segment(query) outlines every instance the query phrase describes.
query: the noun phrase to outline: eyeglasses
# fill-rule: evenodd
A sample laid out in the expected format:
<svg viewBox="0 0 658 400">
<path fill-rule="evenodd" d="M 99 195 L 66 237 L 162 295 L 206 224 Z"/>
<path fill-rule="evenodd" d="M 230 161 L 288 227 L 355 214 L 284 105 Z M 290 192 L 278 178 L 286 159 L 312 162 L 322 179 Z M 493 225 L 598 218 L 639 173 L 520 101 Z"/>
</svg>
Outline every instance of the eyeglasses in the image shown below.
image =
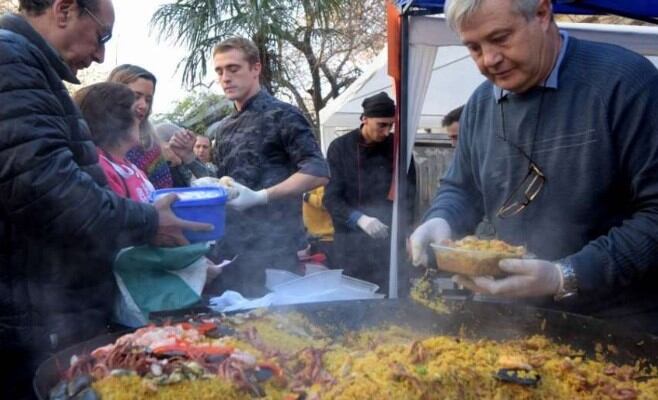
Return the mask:
<svg viewBox="0 0 658 400">
<path fill-rule="evenodd" d="M 104 31 L 108 29 L 106 25 L 101 22 L 99 18 L 86 7 L 82 6 L 82 10 L 88 14 Z M 112 32 L 110 31 L 102 35 L 98 35 L 98 45 L 101 46 L 108 42 L 112 37 Z"/>
<path fill-rule="evenodd" d="M 505 218 L 513 216 L 519 213 L 524 209 L 535 199 L 542 189 L 546 180 L 545 176 L 537 165 L 531 161 L 529 167 L 528 173 L 520 184 L 505 201 L 496 214 L 500 218 Z"/>
<path fill-rule="evenodd" d="M 546 177 L 539 167 L 521 147 L 507 140 L 507 136 L 505 130 L 505 124 L 503 107 L 504 99 L 500 103 L 501 119 L 503 136 L 501 139 L 519 151 L 524 158 L 529 162 L 529 166 L 527 174 L 519 185 L 504 202 L 497 212 L 497 216 L 502 219 L 510 217 L 518 214 L 528 206 L 537 196 L 541 191 L 546 181 Z M 543 102 L 544 91 L 542 89 L 539 105 L 539 111 L 541 111 L 541 106 Z M 539 127 L 539 120 L 540 112 L 538 112 L 536 121 L 535 134 Z"/>
</svg>

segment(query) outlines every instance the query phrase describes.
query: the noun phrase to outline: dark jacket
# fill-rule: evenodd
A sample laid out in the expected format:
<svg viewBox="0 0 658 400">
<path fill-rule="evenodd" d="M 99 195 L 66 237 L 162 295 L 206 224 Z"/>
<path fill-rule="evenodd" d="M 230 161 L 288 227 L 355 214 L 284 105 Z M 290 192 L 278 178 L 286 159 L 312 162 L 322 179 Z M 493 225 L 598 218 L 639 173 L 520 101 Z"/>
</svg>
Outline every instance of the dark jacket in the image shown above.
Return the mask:
<svg viewBox="0 0 658 400">
<path fill-rule="evenodd" d="M 394 151 L 394 136 L 390 135 L 386 140 L 380 143 L 367 144 L 362 140 L 361 129 L 356 129 L 334 140 L 328 148 L 327 157 L 332 177 L 326 188 L 323 202 L 332 217 L 335 231 L 334 238 L 334 267 L 345 269 L 346 274 L 378 283 L 381 287 L 387 284 L 390 244 L 390 237 L 385 239 L 372 239 L 355 224 L 359 216 L 364 214 L 378 219 L 391 228 L 393 201 L 388 199 L 393 175 Z M 410 225 L 412 219 L 415 194 L 415 169 L 412 161 L 407 181 L 407 203 L 409 207 L 401 214 Z"/>
<path fill-rule="evenodd" d="M 278 100 L 263 90 L 247 101 L 240 110 L 222 120 L 217 129 L 213 150 L 218 169 L 217 176 L 230 176 L 240 183 L 254 190 L 269 188 L 284 181 L 297 172 L 318 177 L 329 177 L 329 170 L 309 122 L 298 109 L 291 105 Z M 220 246 L 224 258 L 239 254 L 240 266 L 234 265 L 230 271 L 241 269 L 245 274 L 234 279 L 245 284 L 227 284 L 226 288 L 248 291 L 253 287 L 252 295 L 256 295 L 257 287 L 264 288 L 265 268 L 294 269 L 298 263 L 296 252 L 304 235 L 301 211 L 302 205 L 302 196 L 271 200 L 268 204 L 243 211 L 227 210 L 225 235 Z M 230 281 L 228 268 L 221 278 Z"/>
<path fill-rule="evenodd" d="M 152 206 L 122 199 L 105 188 L 106 181 L 87 127 L 61 81 L 78 82 L 55 51 L 21 16 L 6 13 L 0 20 L 0 358 L 8 360 L 7 354 L 13 355 L 12 374 L 27 374 L 49 352 L 100 333 L 106 325 L 113 300 L 113 277 L 111 271 L 111 259 L 120 247 L 144 243 L 154 236 L 157 226 L 157 213 Z M 0 393 L 5 393 L 9 388 L 3 387 Z"/>
<path fill-rule="evenodd" d="M 195 158 L 193 161 L 187 164 L 182 164 L 174 166 L 168 163 L 169 169 L 170 170 L 173 182 L 173 187 L 178 188 L 185 187 L 189 187 L 193 179 L 212 176 L 212 173 L 208 167 L 202 162 Z"/>
</svg>

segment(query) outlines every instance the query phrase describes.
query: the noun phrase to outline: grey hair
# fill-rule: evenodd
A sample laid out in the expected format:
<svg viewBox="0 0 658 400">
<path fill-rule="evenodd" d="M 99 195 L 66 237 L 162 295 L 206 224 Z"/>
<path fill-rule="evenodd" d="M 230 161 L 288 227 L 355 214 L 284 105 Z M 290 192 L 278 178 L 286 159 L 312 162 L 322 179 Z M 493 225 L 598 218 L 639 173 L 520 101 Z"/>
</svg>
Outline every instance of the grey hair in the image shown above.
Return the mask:
<svg viewBox="0 0 658 400">
<path fill-rule="evenodd" d="M 446 0 L 444 7 L 444 9 L 447 21 L 450 27 L 454 31 L 458 31 L 459 27 L 469 18 L 482 7 L 486 0 Z M 533 19 L 539 5 L 540 0 L 511 0 L 517 12 L 527 20 Z"/>
<path fill-rule="evenodd" d="M 166 143 L 170 141 L 170 139 L 177 133 L 184 129 L 175 124 L 167 122 L 159 124 L 155 126 L 155 131 L 156 135 L 161 141 Z"/>
</svg>

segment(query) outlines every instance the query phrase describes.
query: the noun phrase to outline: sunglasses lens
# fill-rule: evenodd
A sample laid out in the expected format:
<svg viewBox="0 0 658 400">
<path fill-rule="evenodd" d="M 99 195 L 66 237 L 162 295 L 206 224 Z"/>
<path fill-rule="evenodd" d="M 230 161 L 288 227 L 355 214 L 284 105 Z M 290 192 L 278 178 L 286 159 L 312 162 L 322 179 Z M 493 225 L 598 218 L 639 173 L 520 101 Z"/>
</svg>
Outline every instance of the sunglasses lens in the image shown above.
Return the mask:
<svg viewBox="0 0 658 400">
<path fill-rule="evenodd" d="M 527 175 L 521 184 L 513 193 L 498 211 L 497 216 L 501 218 L 509 217 L 517 214 L 523 210 L 529 203 L 535 199 L 543 187 L 545 180 L 545 178 L 541 171 L 532 163 Z"/>
<path fill-rule="evenodd" d="M 503 207 L 498 211 L 497 215 L 501 218 L 505 218 L 513 216 L 517 214 L 523 210 L 526 206 L 527 205 L 519 202 L 515 202 L 515 203 L 509 205 L 503 208 Z"/>
<path fill-rule="evenodd" d="M 530 183 L 526 191 L 525 192 L 527 199 L 531 201 L 538 195 L 541 190 L 543 186 L 544 181 L 543 177 L 539 176 L 535 176 Z"/>
</svg>

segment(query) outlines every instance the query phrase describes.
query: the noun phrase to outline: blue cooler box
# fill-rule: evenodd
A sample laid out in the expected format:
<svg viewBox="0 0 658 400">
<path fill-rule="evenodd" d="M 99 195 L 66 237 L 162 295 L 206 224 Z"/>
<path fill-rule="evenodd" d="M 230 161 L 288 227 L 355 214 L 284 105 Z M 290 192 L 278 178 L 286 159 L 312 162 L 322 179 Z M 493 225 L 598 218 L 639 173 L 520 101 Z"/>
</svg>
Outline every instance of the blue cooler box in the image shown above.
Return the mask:
<svg viewBox="0 0 658 400">
<path fill-rule="evenodd" d="M 219 239 L 224 236 L 225 216 L 225 204 L 228 198 L 227 192 L 223 189 L 219 187 L 191 187 L 187 188 L 177 188 L 156 190 L 151 197 L 151 202 L 170 193 L 174 193 L 178 195 L 179 199 L 172 204 L 172 209 L 175 215 L 182 219 L 187 220 L 212 224 L 215 228 L 211 231 L 193 231 L 183 230 L 184 236 L 192 243 L 211 241 Z"/>
</svg>

